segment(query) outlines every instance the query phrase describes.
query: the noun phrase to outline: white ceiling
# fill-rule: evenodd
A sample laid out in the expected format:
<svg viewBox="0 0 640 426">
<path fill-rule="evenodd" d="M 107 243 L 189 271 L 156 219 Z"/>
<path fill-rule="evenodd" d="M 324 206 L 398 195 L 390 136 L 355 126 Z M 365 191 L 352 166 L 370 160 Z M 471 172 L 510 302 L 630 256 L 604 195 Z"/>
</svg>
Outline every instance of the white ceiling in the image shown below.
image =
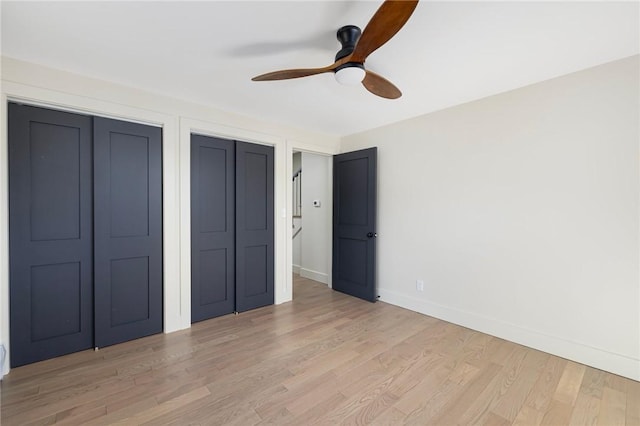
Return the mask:
<svg viewBox="0 0 640 426">
<path fill-rule="evenodd" d="M 277 82 L 251 82 L 250 77 L 277 69 L 318 67 L 330 64 L 339 47 L 334 33 L 341 25 L 354 24 L 363 28 L 382 1 L 287 1 L 131 2 L 2 2 L 2 51 L 3 55 L 209 105 L 263 119 L 338 136 L 350 134 L 505 91 L 639 53 L 639 2 L 421 2 L 407 24 L 393 39 L 369 57 L 366 67 L 388 78 L 404 92 L 399 100 L 386 100 L 370 94 L 362 87 L 340 86 L 330 74 Z"/>
</svg>

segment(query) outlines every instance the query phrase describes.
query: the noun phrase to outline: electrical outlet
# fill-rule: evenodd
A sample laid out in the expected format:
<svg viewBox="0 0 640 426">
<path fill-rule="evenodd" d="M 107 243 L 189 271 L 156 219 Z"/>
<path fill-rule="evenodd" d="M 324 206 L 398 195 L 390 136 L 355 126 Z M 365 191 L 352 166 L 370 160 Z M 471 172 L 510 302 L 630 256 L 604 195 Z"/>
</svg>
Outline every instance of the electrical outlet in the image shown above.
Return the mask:
<svg viewBox="0 0 640 426">
<path fill-rule="evenodd" d="M 424 281 L 422 280 L 416 280 L 416 290 L 420 292 L 423 292 L 424 290 Z"/>
</svg>

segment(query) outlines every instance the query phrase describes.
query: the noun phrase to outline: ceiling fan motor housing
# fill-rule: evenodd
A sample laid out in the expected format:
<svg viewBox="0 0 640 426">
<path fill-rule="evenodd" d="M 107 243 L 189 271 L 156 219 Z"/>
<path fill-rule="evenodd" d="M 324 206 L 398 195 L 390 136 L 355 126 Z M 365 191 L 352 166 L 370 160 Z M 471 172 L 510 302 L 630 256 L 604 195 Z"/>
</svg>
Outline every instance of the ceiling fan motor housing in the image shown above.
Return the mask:
<svg viewBox="0 0 640 426">
<path fill-rule="evenodd" d="M 342 46 L 342 50 L 338 51 L 335 57 L 335 61 L 336 61 L 351 54 L 353 51 L 361 35 L 361 29 L 354 25 L 348 25 L 340 28 L 337 32 L 337 38 Z"/>
<path fill-rule="evenodd" d="M 336 54 L 335 59 L 336 62 L 352 53 L 361 35 L 361 31 L 360 28 L 354 25 L 348 25 L 340 28 L 337 32 L 337 38 L 343 48 Z M 362 63 L 352 62 L 347 62 L 333 69 L 337 79 L 341 84 L 350 85 L 359 84 L 365 76 L 364 66 Z"/>
</svg>

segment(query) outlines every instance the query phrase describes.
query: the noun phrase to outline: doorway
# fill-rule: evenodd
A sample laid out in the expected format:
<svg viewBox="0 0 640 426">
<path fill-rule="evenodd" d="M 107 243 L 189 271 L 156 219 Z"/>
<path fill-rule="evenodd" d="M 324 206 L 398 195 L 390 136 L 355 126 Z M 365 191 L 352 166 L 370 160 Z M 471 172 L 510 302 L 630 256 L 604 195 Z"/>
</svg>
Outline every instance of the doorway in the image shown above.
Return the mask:
<svg viewBox="0 0 640 426">
<path fill-rule="evenodd" d="M 292 174 L 291 178 L 292 192 L 292 272 L 297 277 L 322 283 L 331 287 L 331 276 L 332 212 L 333 205 L 332 196 L 332 156 L 302 151 L 294 151 L 292 155 Z"/>
<path fill-rule="evenodd" d="M 302 285 L 310 280 L 325 284 L 335 290 L 372 302 L 377 300 L 376 268 L 377 148 L 372 148 L 339 154 L 332 156 L 296 151 L 292 152 L 292 255 L 292 284 Z"/>
</svg>

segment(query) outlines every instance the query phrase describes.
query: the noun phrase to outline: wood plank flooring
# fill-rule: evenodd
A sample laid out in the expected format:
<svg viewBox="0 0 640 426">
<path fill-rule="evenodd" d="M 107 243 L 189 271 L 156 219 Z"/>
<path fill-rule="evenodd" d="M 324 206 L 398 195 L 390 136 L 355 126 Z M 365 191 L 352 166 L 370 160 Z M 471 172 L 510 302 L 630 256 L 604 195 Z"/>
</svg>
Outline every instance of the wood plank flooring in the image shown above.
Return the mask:
<svg viewBox="0 0 640 426">
<path fill-rule="evenodd" d="M 191 329 L 166 335 L 158 335 L 106 348 L 74 354 L 14 369 L 1 383 L 1 425 L 71 424 L 230 425 L 330 425 L 334 424 L 411 425 L 640 425 L 640 383 L 384 303 L 371 304 L 330 290 L 321 284 L 298 277 L 294 279 L 294 302 L 196 323 Z"/>
</svg>

